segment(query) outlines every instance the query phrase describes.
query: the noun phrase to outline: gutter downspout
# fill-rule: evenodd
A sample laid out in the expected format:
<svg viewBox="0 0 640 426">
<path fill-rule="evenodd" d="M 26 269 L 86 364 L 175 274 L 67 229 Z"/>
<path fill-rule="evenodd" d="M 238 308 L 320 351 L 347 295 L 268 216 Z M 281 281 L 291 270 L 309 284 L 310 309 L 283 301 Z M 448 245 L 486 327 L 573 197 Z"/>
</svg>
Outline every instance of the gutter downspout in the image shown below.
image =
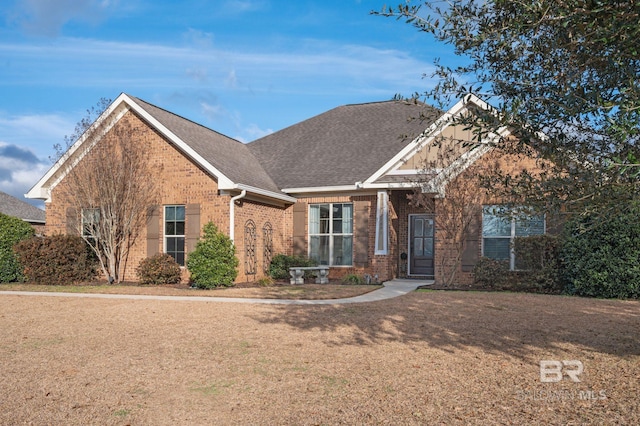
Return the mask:
<svg viewBox="0 0 640 426">
<path fill-rule="evenodd" d="M 243 189 L 240 194 L 230 199 L 229 211 L 230 219 L 230 223 L 229 236 L 232 242 L 234 242 L 235 226 L 235 201 L 244 198 L 246 195 L 246 190 Z"/>
</svg>

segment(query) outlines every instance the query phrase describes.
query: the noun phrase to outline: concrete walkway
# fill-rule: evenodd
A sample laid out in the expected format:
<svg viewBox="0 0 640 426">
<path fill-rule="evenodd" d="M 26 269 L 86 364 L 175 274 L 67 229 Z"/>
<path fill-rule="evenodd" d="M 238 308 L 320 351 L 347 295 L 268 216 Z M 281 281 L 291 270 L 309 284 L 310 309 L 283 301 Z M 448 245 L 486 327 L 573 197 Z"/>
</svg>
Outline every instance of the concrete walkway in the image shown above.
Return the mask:
<svg viewBox="0 0 640 426">
<path fill-rule="evenodd" d="M 400 296 L 415 290 L 419 286 L 432 284 L 434 281 L 395 279 L 383 284 L 383 288 L 361 295 L 353 297 L 339 299 L 305 300 L 265 299 L 195 296 L 171 296 L 149 295 L 132 295 L 85 293 L 43 292 L 11 291 L 0 291 L 0 295 L 37 296 L 66 297 L 85 298 L 117 299 L 134 300 L 159 300 L 174 301 L 252 303 L 291 305 L 327 305 L 370 302 L 388 299 Z"/>
</svg>

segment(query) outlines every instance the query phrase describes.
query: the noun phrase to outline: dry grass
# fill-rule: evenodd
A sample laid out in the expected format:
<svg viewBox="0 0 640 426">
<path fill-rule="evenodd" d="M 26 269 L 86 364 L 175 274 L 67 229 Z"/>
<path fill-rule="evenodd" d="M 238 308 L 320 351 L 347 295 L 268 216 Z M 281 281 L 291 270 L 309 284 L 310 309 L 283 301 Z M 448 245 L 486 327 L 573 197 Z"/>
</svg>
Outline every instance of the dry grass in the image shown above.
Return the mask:
<svg viewBox="0 0 640 426">
<path fill-rule="evenodd" d="M 391 300 L 356 305 L 286 306 L 216 303 L 85 299 L 0 295 L 0 424 L 114 424 L 118 425 L 245 424 L 640 424 L 640 341 L 640 302 L 599 300 L 539 295 L 468 292 L 417 292 Z M 540 383 L 539 360 L 580 360 L 586 366 L 580 382 Z"/>
</svg>

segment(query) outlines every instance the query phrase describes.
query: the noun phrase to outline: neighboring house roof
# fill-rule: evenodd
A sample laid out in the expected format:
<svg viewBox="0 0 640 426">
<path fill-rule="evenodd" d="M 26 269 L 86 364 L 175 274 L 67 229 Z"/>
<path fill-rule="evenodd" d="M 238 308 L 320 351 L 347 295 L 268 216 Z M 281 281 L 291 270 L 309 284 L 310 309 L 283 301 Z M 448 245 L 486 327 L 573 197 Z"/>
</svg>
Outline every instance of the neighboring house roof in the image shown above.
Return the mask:
<svg viewBox="0 0 640 426">
<path fill-rule="evenodd" d="M 296 188 L 353 187 L 367 179 L 405 147 L 444 113 L 439 110 L 421 103 L 398 101 L 381 102 L 341 106 L 252 142 L 248 146 L 280 188 L 287 192 L 297 192 Z"/>
<path fill-rule="evenodd" d="M 37 224 L 45 224 L 45 212 L 42 210 L 26 202 L 1 191 L 0 192 L 0 213 L 19 218 L 27 222 Z"/>
</svg>

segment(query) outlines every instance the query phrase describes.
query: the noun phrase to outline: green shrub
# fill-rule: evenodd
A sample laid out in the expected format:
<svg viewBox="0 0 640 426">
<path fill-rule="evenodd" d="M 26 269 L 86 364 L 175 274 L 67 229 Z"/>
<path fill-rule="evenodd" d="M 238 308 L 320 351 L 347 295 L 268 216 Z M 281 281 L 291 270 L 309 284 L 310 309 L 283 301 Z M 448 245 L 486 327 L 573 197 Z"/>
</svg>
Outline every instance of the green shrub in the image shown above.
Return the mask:
<svg viewBox="0 0 640 426">
<path fill-rule="evenodd" d="M 349 274 L 345 276 L 344 276 L 341 281 L 343 284 L 352 285 L 361 285 L 365 283 L 365 279 L 361 276 L 356 274 Z"/>
<path fill-rule="evenodd" d="M 275 279 L 286 279 L 290 278 L 289 269 L 291 267 L 299 266 L 300 267 L 317 266 L 317 262 L 304 256 L 294 255 L 291 256 L 282 254 L 276 254 L 273 258 L 270 264 L 268 275 Z M 313 276 L 312 271 L 305 271 L 305 278 L 309 278 Z"/>
<path fill-rule="evenodd" d="M 621 208 L 618 214 L 608 216 L 604 221 L 602 215 L 585 215 L 569 221 L 565 227 L 564 241 L 561 249 L 562 269 L 562 276 L 567 293 L 585 296 L 611 298 L 640 298 L 640 220 L 640 207 L 637 202 Z"/>
<path fill-rule="evenodd" d="M 39 284 L 60 285 L 68 285 L 94 279 L 97 272 L 97 262 L 95 256 L 82 238 L 78 236 L 58 235 L 43 237 L 34 237 L 22 241 L 15 246 L 15 250 L 21 264 L 24 268 L 24 275 L 28 280 Z"/>
<path fill-rule="evenodd" d="M 23 279 L 22 268 L 14 251 L 14 245 L 21 241 L 29 238 L 34 235 L 34 230 L 29 224 L 18 218 L 0 213 L 0 282 L 9 282 L 20 281 Z"/>
<path fill-rule="evenodd" d="M 556 236 L 546 234 L 544 235 L 537 235 L 515 238 L 513 249 L 515 254 L 516 264 L 517 273 L 512 275 L 517 275 L 516 279 L 517 283 L 523 291 L 550 293 L 561 293 L 563 289 L 560 277 L 560 239 Z"/>
<path fill-rule="evenodd" d="M 187 267 L 191 274 L 190 278 L 195 287 L 208 289 L 223 286 L 232 286 L 237 275 L 237 267 L 239 262 L 235 254 L 235 247 L 230 238 L 219 231 L 213 222 L 208 222 L 203 229 L 203 236 L 198 242 L 194 251 L 189 254 L 187 261 Z"/>
<path fill-rule="evenodd" d="M 176 284 L 181 282 L 181 270 L 179 265 L 171 255 L 164 253 L 159 253 L 141 261 L 136 269 L 136 273 L 141 284 Z"/>
<path fill-rule="evenodd" d="M 265 277 L 263 277 L 258 280 L 257 283 L 260 287 L 270 287 L 274 285 L 274 281 L 271 277 L 267 276 Z"/>
<path fill-rule="evenodd" d="M 509 261 L 492 259 L 485 257 L 481 257 L 473 268 L 474 284 L 480 287 L 491 289 L 501 289 L 508 285 L 509 265 Z"/>
</svg>

